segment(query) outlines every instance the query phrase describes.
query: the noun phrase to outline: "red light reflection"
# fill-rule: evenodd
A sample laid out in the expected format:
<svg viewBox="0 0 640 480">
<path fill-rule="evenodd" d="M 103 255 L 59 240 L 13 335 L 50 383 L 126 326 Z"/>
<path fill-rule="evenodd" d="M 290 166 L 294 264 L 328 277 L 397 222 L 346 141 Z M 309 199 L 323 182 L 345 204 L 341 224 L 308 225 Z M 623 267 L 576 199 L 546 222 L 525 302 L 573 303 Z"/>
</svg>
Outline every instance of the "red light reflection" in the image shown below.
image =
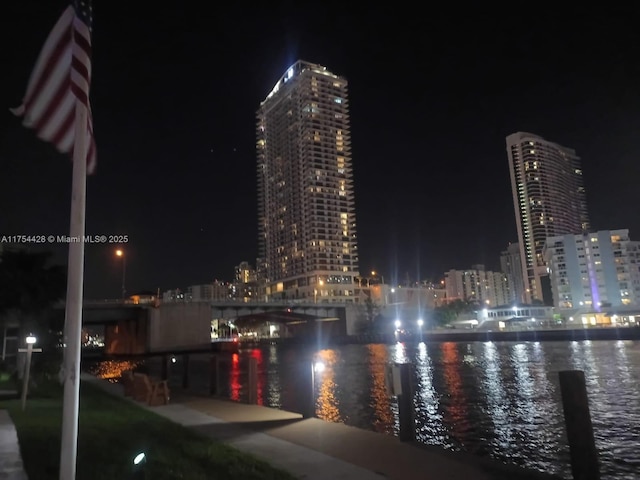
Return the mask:
<svg viewBox="0 0 640 480">
<path fill-rule="evenodd" d="M 448 424 L 452 425 L 453 434 L 458 439 L 462 438 L 464 434 L 459 427 L 466 424 L 468 414 L 467 407 L 467 400 L 464 393 L 460 371 L 460 366 L 462 363 L 459 357 L 458 346 L 455 342 L 444 342 L 441 347 L 443 356 L 443 374 L 444 378 L 450 398 L 449 402 L 444 403 L 444 407 Z"/>
<path fill-rule="evenodd" d="M 240 373 L 239 356 L 237 353 L 233 353 L 231 357 L 230 384 L 230 399 L 236 401 L 240 401 L 240 393 L 242 386 L 240 379 Z"/>
</svg>

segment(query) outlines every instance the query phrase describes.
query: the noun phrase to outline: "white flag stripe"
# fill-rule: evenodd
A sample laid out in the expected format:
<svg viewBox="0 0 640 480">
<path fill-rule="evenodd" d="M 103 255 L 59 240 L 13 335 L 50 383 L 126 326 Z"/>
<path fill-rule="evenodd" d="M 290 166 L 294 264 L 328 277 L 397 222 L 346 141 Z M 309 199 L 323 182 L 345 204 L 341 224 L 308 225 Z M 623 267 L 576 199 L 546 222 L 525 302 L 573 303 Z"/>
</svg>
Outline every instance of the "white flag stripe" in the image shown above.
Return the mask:
<svg viewBox="0 0 640 480">
<path fill-rule="evenodd" d="M 58 141 L 58 146 L 59 144 L 61 150 L 68 152 L 72 152 L 74 144 L 75 138 L 75 133 L 74 124 L 73 122 L 71 128 L 66 129 L 63 136 L 61 140 Z M 71 114 L 75 115 L 75 109 Z M 91 144 L 86 144 L 89 145 Z"/>
<path fill-rule="evenodd" d="M 87 173 L 93 173 L 97 159 L 89 98 L 91 74 L 91 9 L 85 0 L 76 1 L 72 0 L 72 4 L 65 10 L 48 36 L 29 79 L 26 93 L 22 105 L 11 110 L 15 115 L 22 116 L 24 125 L 35 130 L 38 137 L 53 144 L 58 151 L 69 154 L 73 152 L 77 140 L 76 135 L 86 135 L 87 153 L 86 151 Z M 87 108 L 88 116 L 85 125 L 79 125 L 76 117 L 78 100 Z"/>
<path fill-rule="evenodd" d="M 75 114 L 75 97 L 69 90 L 65 95 L 64 99 L 59 106 L 54 115 L 47 119 L 41 130 L 39 137 L 46 141 L 50 141 L 54 140 L 54 136 L 58 133 L 59 128 L 68 117 Z"/>
</svg>

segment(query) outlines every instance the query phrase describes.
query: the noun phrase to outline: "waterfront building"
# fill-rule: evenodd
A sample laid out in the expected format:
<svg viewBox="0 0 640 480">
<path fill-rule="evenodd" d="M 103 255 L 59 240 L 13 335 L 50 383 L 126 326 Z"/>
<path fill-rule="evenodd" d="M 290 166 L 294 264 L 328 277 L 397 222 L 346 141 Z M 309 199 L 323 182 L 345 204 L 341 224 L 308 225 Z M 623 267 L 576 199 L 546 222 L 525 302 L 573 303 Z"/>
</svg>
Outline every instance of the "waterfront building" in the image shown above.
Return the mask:
<svg viewBox="0 0 640 480">
<path fill-rule="evenodd" d="M 517 132 L 507 137 L 506 142 L 518 238 L 524 283 L 523 287 L 526 304 L 535 301 L 551 301 L 545 294 L 545 285 L 541 282 L 546 281 L 547 271 L 543 256 L 543 248 L 547 238 L 559 235 L 572 234 L 583 234 L 589 231 L 590 227 L 580 158 L 576 154 L 574 150 L 546 140 L 540 136 L 524 132 Z"/>
<path fill-rule="evenodd" d="M 445 289 L 447 302 L 458 300 L 473 302 L 483 306 L 491 306 L 502 305 L 510 302 L 509 288 L 506 275 L 500 272 L 485 271 L 485 265 L 473 265 L 469 270 L 451 270 L 445 273 Z"/>
<path fill-rule="evenodd" d="M 555 308 L 566 317 L 588 313 L 586 324 L 616 323 L 616 318 L 612 319 L 613 315 L 619 316 L 640 307 L 640 242 L 630 240 L 627 228 L 617 230 L 606 230 L 580 235 L 563 235 L 548 238 L 544 250 L 544 257 L 548 267 Z"/>
<path fill-rule="evenodd" d="M 178 288 L 174 289 L 167 290 L 162 293 L 162 303 L 182 302 L 186 301 L 185 292 Z"/>
<path fill-rule="evenodd" d="M 475 322 L 470 322 L 472 326 L 477 326 L 478 329 L 483 330 L 501 331 L 504 330 L 533 330 L 546 329 L 552 327 L 557 326 L 557 321 L 554 317 L 554 308 L 550 306 L 540 305 L 517 304 L 513 305 L 501 305 L 493 307 L 488 307 L 480 309 L 476 312 L 477 318 Z"/>
<path fill-rule="evenodd" d="M 187 293 L 186 297 L 188 301 L 208 301 L 214 299 L 214 284 L 203 284 L 201 285 L 192 285 L 187 288 Z"/>
<path fill-rule="evenodd" d="M 231 299 L 231 286 L 229 283 L 216 280 L 208 284 L 192 285 L 187 287 L 186 290 L 179 289 L 168 290 L 162 293 L 162 303 L 188 302 L 199 302 L 222 301 Z"/>
<path fill-rule="evenodd" d="M 353 187 L 349 111 L 347 80 L 329 71 L 326 67 L 299 60 L 287 69 L 257 110 L 257 162 L 259 229 L 259 256 L 262 263 L 258 268 L 265 285 L 265 299 L 270 300 L 292 300 L 318 303 L 355 301 L 355 280 L 359 275 L 354 191 Z"/>
</svg>

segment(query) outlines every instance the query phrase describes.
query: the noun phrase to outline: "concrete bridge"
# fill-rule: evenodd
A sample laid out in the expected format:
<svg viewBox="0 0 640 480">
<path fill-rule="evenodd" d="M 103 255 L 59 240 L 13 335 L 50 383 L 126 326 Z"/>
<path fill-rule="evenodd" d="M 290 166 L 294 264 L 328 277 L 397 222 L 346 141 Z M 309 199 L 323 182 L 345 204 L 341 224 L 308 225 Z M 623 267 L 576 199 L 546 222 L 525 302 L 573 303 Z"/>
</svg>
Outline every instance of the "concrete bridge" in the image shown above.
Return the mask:
<svg viewBox="0 0 640 480">
<path fill-rule="evenodd" d="M 231 323 L 238 329 L 260 329 L 264 335 L 270 334 L 269 325 L 276 326 L 279 337 L 303 337 L 316 336 L 325 337 L 346 336 L 355 322 L 356 310 L 353 305 L 335 304 L 292 304 L 288 302 L 267 303 L 263 302 L 248 303 L 234 302 L 193 302 L 137 303 L 107 300 L 103 301 L 85 301 L 83 308 L 83 330 L 103 333 L 105 343 L 104 350 L 106 354 L 123 355 L 185 350 L 210 346 L 212 329 Z M 55 310 L 59 323 L 64 321 L 65 305 L 61 303 Z"/>
</svg>

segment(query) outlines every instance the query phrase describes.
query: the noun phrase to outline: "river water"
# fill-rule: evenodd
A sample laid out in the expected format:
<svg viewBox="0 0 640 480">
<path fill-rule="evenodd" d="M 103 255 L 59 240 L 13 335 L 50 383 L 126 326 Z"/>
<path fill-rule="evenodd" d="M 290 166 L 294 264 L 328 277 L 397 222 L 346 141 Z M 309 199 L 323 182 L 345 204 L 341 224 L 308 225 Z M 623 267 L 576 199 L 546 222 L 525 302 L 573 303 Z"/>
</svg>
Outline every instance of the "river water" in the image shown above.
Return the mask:
<svg viewBox="0 0 640 480">
<path fill-rule="evenodd" d="M 257 359 L 258 403 L 267 406 L 298 411 L 302 383 L 299 372 L 309 372 L 312 357 L 323 361 L 327 368 L 315 375 L 315 411 L 318 418 L 392 435 L 398 435 L 398 412 L 395 398 L 386 393 L 385 368 L 389 363 L 412 363 L 414 367 L 416 421 L 418 441 L 456 451 L 465 451 L 571 479 L 569 451 L 566 438 L 558 372 L 565 370 L 584 370 L 596 446 L 598 450 L 602 480 L 640 480 L 640 341 L 614 341 L 532 342 L 446 342 L 440 343 L 344 345 L 328 349 L 311 351 L 303 347 L 268 345 L 221 357 L 218 378 L 218 394 L 244 403 L 249 399 L 247 384 L 250 356 Z M 189 362 L 189 391 L 208 395 L 210 383 L 210 359 L 207 355 L 192 356 Z M 168 371 L 172 389 L 181 388 L 183 379 L 183 358 L 178 355 Z M 146 361 L 151 374 L 159 374 L 159 362 Z"/>
</svg>

